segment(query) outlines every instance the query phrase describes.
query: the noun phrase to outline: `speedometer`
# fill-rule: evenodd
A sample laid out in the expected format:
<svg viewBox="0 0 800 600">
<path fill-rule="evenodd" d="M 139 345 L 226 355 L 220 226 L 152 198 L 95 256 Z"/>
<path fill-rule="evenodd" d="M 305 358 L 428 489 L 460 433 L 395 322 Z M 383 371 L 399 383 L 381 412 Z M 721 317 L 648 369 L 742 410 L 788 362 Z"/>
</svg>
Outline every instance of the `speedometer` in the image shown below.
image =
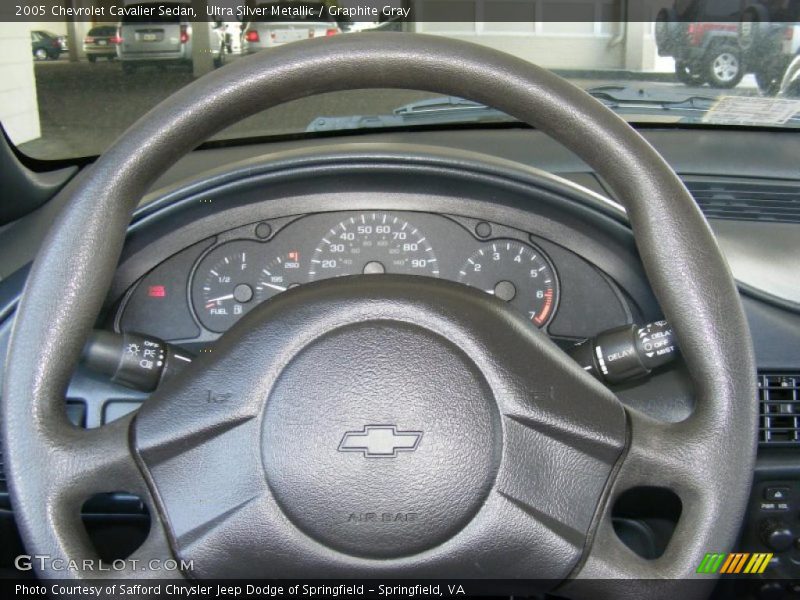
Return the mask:
<svg viewBox="0 0 800 600">
<path fill-rule="evenodd" d="M 341 220 L 324 235 L 315 249 L 310 261 L 309 278 L 313 280 L 347 275 L 392 273 L 439 276 L 439 267 L 433 249 L 424 234 L 416 227 L 400 217 L 385 212 L 367 212 L 354 214 Z"/>
</svg>

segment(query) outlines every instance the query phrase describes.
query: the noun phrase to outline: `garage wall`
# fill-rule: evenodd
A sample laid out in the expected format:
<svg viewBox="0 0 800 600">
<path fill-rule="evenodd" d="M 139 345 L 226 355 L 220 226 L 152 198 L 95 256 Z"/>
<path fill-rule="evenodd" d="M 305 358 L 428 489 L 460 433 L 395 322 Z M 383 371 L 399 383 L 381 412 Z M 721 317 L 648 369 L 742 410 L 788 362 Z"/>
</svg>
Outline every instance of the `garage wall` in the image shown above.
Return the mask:
<svg viewBox="0 0 800 600">
<path fill-rule="evenodd" d="M 446 35 L 493 47 L 549 68 L 578 69 L 623 69 L 646 72 L 671 70 L 672 66 L 658 57 L 651 23 L 662 6 L 671 5 L 672 0 L 410 0 L 421 23 L 409 23 L 408 30 Z M 452 23 L 451 15 L 463 16 L 467 21 Z M 631 22 L 620 22 L 624 18 Z"/>
<path fill-rule="evenodd" d="M 548 68 L 593 69 L 619 69 L 624 65 L 625 49 L 622 44 L 612 42 L 619 23 L 569 23 L 549 22 L 545 23 L 525 22 L 448 23 L 438 22 L 421 22 L 415 24 L 418 32 L 444 35 L 495 48 Z"/>
<path fill-rule="evenodd" d="M 622 0 L 413 0 L 414 10 L 421 22 L 415 24 L 419 32 L 442 34 L 493 47 L 549 68 L 586 68 L 597 69 L 620 68 L 624 60 L 624 50 L 619 43 L 612 43 L 621 25 L 612 21 L 619 20 Z M 462 22 L 452 22 L 453 14 L 467 19 Z"/>
<path fill-rule="evenodd" d="M 40 137 L 40 127 L 30 35 L 30 30 L 38 27 L 34 24 L 25 24 L 0 22 L 0 120 L 15 145 Z"/>
</svg>

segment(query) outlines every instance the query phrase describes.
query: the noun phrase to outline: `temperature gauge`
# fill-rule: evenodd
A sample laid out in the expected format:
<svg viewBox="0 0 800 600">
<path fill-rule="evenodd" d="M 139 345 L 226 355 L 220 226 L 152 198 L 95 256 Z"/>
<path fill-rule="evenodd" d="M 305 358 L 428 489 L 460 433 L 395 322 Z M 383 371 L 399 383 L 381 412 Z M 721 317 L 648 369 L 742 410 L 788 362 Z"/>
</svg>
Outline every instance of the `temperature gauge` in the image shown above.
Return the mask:
<svg viewBox="0 0 800 600">
<path fill-rule="evenodd" d="M 300 255 L 298 251 L 293 250 L 274 258 L 262 269 L 257 273 L 256 292 L 256 298 L 259 303 L 300 284 L 305 274 L 301 270 Z"/>
</svg>

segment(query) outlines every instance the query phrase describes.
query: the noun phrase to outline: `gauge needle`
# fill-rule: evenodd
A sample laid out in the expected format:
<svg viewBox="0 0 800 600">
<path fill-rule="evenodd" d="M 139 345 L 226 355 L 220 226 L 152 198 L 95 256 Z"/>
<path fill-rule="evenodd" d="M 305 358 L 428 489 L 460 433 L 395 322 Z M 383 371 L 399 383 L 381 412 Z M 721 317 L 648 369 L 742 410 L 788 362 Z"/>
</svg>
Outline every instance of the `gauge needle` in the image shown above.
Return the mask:
<svg viewBox="0 0 800 600">
<path fill-rule="evenodd" d="M 216 303 L 218 303 L 225 300 L 234 298 L 233 294 L 229 294 L 227 295 L 221 296 L 216 298 L 210 299 L 207 302 L 207 306 Z"/>
<path fill-rule="evenodd" d="M 280 291 L 285 291 L 288 289 L 285 287 L 265 282 L 261 282 L 261 285 Z"/>
</svg>

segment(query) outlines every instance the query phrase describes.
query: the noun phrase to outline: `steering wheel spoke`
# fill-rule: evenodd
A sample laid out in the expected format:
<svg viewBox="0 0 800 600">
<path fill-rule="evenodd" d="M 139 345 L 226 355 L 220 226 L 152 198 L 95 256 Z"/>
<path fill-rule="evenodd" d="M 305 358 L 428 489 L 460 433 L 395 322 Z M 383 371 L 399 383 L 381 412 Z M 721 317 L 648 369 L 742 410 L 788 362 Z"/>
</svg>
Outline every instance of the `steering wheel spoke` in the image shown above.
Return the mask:
<svg viewBox="0 0 800 600">
<path fill-rule="evenodd" d="M 54 493 L 60 493 L 77 499 L 82 496 L 85 498 L 93 494 L 121 490 L 140 492 L 143 484 L 142 476 L 130 452 L 129 432 L 133 415 L 128 415 L 123 418 L 98 428 L 86 429 L 75 427 L 64 428 L 48 442 L 52 445 L 51 462 Z"/>
<path fill-rule="evenodd" d="M 635 409 L 627 408 L 627 413 L 630 431 L 629 447 L 617 478 L 617 486 L 621 487 L 648 486 L 665 488 L 676 492 L 679 496 L 706 486 L 708 481 L 697 468 L 698 461 L 702 461 L 703 448 L 694 442 L 691 435 L 687 435 L 687 429 L 691 422 L 673 423 L 657 420 Z"/>
<path fill-rule="evenodd" d="M 70 578 L 75 577 L 114 578 L 180 576 L 179 572 L 146 567 L 156 565 L 161 566 L 173 557 L 164 527 L 148 486 L 132 452 L 129 438 L 133 415 L 129 415 L 96 429 L 82 429 L 66 423 L 45 440 L 29 440 L 28 456 L 41 458 L 38 464 L 45 465 L 48 470 L 47 486 L 32 488 L 26 487 L 29 480 L 17 477 L 17 498 L 34 499 L 21 510 L 21 516 L 50 523 L 58 535 L 47 549 L 37 549 L 37 554 L 46 554 L 55 558 L 76 557 L 73 563 L 42 570 L 41 575 L 47 577 Z M 134 554 L 122 562 L 103 563 L 94 549 L 80 516 L 83 505 L 95 494 L 125 492 L 138 496 L 148 508 L 151 522 L 148 536 Z M 24 533 L 28 523 L 18 517 L 18 523 Z"/>
<path fill-rule="evenodd" d="M 559 591 L 572 598 L 596 598 L 600 589 L 610 596 L 624 595 L 626 579 L 651 579 L 652 593 L 657 597 L 675 594 L 674 588 L 655 581 L 666 578 L 680 579 L 697 567 L 706 552 L 717 549 L 696 544 L 688 547 L 684 540 L 691 538 L 724 508 L 724 499 L 719 499 L 709 485 L 707 473 L 697 467 L 705 460 L 705 445 L 697 443 L 697 416 L 682 422 L 670 423 L 657 420 L 630 407 L 627 412 L 630 436 L 626 453 L 609 491 L 609 497 L 597 518 L 596 528 L 583 562 Z M 659 557 L 651 559 L 640 556 L 622 542 L 614 526 L 613 507 L 622 495 L 638 488 L 658 488 L 675 493 L 682 507 L 670 542 Z M 682 592 L 687 598 L 702 597 L 711 589 L 695 581 L 687 584 Z"/>
</svg>

